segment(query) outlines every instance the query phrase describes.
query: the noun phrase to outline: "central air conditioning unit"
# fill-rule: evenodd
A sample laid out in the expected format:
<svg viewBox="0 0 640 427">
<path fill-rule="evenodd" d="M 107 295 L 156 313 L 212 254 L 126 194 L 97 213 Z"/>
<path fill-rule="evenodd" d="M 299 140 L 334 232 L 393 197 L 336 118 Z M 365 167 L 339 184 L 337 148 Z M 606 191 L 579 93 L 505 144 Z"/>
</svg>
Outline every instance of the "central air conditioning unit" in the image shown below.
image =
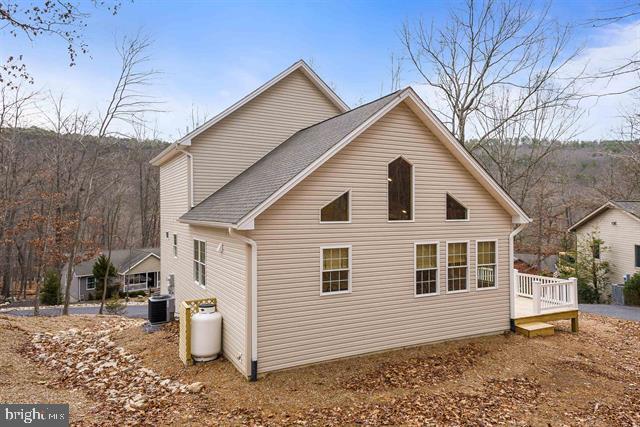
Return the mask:
<svg viewBox="0 0 640 427">
<path fill-rule="evenodd" d="M 171 295 L 164 294 L 150 297 L 148 301 L 148 322 L 153 325 L 158 324 L 167 323 L 174 320 L 175 300 Z"/>
</svg>

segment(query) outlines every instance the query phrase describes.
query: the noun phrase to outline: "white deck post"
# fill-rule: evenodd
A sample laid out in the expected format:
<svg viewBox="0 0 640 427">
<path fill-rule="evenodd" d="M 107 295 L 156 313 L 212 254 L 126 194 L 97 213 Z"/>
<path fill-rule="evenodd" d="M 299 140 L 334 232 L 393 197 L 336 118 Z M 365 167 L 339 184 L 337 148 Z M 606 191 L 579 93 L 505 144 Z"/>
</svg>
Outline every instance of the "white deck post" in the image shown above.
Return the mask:
<svg viewBox="0 0 640 427">
<path fill-rule="evenodd" d="M 540 314 L 541 310 L 541 282 L 537 280 L 532 281 L 533 307 L 534 314 Z"/>
<path fill-rule="evenodd" d="M 511 285 L 510 302 L 511 318 L 514 319 L 516 315 L 516 300 L 518 292 L 518 270 L 512 267 L 511 270 Z"/>
<path fill-rule="evenodd" d="M 578 293 L 577 278 L 572 277 L 569 279 L 571 282 L 571 291 L 570 289 L 571 295 L 571 302 L 576 309 L 578 306 Z"/>
</svg>

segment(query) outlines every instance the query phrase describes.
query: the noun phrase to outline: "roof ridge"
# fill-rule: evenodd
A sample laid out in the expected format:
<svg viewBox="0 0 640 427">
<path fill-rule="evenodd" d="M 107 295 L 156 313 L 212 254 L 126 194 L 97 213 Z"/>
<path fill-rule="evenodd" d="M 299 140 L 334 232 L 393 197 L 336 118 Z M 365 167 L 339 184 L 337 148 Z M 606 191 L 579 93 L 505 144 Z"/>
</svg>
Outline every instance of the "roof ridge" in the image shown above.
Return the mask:
<svg viewBox="0 0 640 427">
<path fill-rule="evenodd" d="M 331 120 L 335 119 L 344 115 L 358 110 L 371 104 L 396 94 L 403 91 L 404 90 L 398 90 L 385 95 L 363 104 L 344 112 L 328 118 L 301 129 L 294 133 L 292 136 L 298 133 L 314 127 L 321 124 Z"/>
</svg>

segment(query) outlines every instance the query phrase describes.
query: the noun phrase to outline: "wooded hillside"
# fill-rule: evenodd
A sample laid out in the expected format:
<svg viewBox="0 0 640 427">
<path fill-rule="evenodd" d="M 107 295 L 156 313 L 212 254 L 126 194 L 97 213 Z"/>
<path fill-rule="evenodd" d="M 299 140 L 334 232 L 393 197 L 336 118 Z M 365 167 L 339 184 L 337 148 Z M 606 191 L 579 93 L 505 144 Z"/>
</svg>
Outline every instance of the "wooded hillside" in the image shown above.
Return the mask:
<svg viewBox="0 0 640 427">
<path fill-rule="evenodd" d="M 108 240 L 112 238 L 112 248 L 147 247 L 159 245 L 159 203 L 158 170 L 147 162 L 166 146 L 160 141 L 110 137 L 101 139 L 81 133 L 69 133 L 61 128 L 59 132 L 33 127 L 31 128 L 0 128 L 0 178 L 2 183 L 0 190 L 0 269 L 2 273 L 3 295 L 9 295 L 9 283 L 14 283 L 14 290 L 24 290 L 27 283 L 40 277 L 47 268 L 61 268 L 68 260 L 80 214 L 85 216 L 87 226 L 80 231 L 81 244 L 76 259 L 92 255 L 99 249 L 106 248 Z M 87 210 L 79 212 L 77 206 L 89 194 Z"/>
</svg>

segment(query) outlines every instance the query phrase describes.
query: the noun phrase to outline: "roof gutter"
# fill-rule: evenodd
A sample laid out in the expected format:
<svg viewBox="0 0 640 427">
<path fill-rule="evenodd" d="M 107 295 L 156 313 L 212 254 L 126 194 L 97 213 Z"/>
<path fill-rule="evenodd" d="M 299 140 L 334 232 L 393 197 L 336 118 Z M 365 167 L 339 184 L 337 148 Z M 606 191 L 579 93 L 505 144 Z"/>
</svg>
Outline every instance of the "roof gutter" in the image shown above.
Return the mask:
<svg viewBox="0 0 640 427">
<path fill-rule="evenodd" d="M 194 220 L 178 218 L 177 221 L 181 223 L 199 226 L 207 226 L 212 227 L 227 228 L 238 229 L 238 225 L 229 223 L 218 222 L 198 220 Z"/>
<path fill-rule="evenodd" d="M 510 277 L 509 281 L 510 285 L 510 316 L 512 320 L 515 316 L 516 291 L 515 288 L 516 284 L 515 279 L 516 275 L 516 271 L 514 267 L 514 240 L 515 236 L 519 234 L 527 225 L 527 223 L 522 223 L 517 226 L 509 235 L 509 266 Z"/>
<path fill-rule="evenodd" d="M 239 234 L 232 228 L 228 228 L 228 233 L 230 237 L 236 238 L 248 244 L 251 248 L 251 283 L 250 290 L 251 312 L 251 327 L 250 331 L 251 337 L 251 364 L 250 381 L 257 381 L 258 352 L 257 345 L 257 317 L 258 313 L 257 306 L 257 285 L 258 281 L 257 268 L 257 242 L 243 235 Z"/>
</svg>

